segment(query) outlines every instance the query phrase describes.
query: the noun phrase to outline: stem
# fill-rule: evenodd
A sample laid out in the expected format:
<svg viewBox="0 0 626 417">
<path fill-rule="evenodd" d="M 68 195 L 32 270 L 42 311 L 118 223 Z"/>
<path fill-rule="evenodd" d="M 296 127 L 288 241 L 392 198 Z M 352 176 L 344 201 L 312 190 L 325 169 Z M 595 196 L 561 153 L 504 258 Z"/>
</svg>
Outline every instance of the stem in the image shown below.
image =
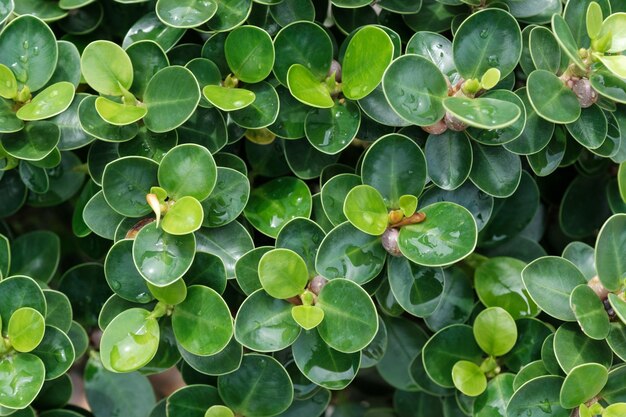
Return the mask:
<svg viewBox="0 0 626 417">
<path fill-rule="evenodd" d="M 389 227 L 394 228 L 399 228 L 403 226 L 415 224 L 420 223 L 426 220 L 426 216 L 425 213 L 421 212 L 417 212 L 411 216 L 407 217 L 396 223 L 390 225 Z"/>
<path fill-rule="evenodd" d="M 158 302 L 148 317 L 157 319 L 163 317 L 167 313 L 170 308 L 170 306 L 162 302 Z"/>
</svg>

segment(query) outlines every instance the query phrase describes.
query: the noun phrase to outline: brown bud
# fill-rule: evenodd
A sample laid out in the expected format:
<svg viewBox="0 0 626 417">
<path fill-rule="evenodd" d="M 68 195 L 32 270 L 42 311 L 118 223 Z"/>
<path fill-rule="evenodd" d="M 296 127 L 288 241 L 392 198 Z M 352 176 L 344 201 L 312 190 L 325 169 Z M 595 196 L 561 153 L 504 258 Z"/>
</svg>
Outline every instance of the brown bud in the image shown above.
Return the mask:
<svg viewBox="0 0 626 417">
<path fill-rule="evenodd" d="M 398 229 L 392 228 L 387 228 L 385 232 L 383 233 L 382 238 L 382 244 L 384 248 L 390 255 L 398 257 L 403 256 L 399 248 L 398 243 L 399 232 Z"/>
<path fill-rule="evenodd" d="M 443 119 L 434 124 L 426 126 L 422 126 L 423 130 L 430 134 L 437 135 L 444 133 L 447 129 L 446 123 L 445 123 Z"/>
<path fill-rule="evenodd" d="M 571 89 L 575 93 L 582 108 L 587 108 L 594 104 L 598 99 L 598 95 L 591 85 L 589 80 L 584 78 L 577 80 L 573 79 Z"/>
<path fill-rule="evenodd" d="M 316 275 L 309 283 L 309 290 L 313 293 L 317 295 L 321 292 L 322 288 L 327 284 L 328 280 L 327 280 L 323 277 L 319 275 Z"/>
<path fill-rule="evenodd" d="M 333 59 L 328 73 L 328 76 L 332 75 L 334 72 L 335 76 L 335 81 L 337 82 L 341 82 L 342 76 L 342 71 L 340 63 L 336 60 Z"/>
<path fill-rule="evenodd" d="M 455 131 L 459 131 L 458 132 L 466 130 L 467 126 L 467 125 L 450 113 L 446 111 L 446 114 L 444 118 L 445 123 L 448 129 Z"/>
<path fill-rule="evenodd" d="M 588 285 L 596 294 L 601 300 L 605 300 L 608 296 L 609 292 L 602 284 L 598 276 L 594 276 L 590 281 L 589 279 Z"/>
</svg>

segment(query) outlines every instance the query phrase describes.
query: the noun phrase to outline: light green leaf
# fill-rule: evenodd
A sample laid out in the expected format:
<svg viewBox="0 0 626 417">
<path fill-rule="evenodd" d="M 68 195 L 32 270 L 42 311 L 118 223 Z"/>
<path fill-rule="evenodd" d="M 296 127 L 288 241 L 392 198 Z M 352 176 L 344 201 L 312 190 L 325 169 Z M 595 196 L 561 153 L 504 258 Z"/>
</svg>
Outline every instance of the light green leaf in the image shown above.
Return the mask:
<svg viewBox="0 0 626 417">
<path fill-rule="evenodd" d="M 367 185 L 358 185 L 348 193 L 344 202 L 343 211 L 347 219 L 358 229 L 364 232 L 375 236 L 383 234 L 387 227 L 388 223 L 388 215 L 386 206 L 383 198 L 377 190 L 371 186 Z"/>
<path fill-rule="evenodd" d="M 303 103 L 314 107 L 323 108 L 329 108 L 334 106 L 334 102 L 325 83 L 321 82 L 308 68 L 300 64 L 294 64 L 289 69 L 287 76 L 287 84 L 290 91 L 296 99 Z"/>
</svg>

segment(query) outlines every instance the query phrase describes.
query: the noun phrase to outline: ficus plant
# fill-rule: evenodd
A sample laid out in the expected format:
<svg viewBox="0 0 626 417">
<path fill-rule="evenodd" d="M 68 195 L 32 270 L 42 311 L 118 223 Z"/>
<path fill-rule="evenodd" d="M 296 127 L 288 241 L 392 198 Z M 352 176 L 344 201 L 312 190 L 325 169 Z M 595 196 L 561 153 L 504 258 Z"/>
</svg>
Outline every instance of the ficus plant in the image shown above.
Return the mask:
<svg viewBox="0 0 626 417">
<path fill-rule="evenodd" d="M 0 416 L 31 417 L 317 417 L 626 417 L 626 21 L 626 4 L 621 0 L 46 0 L 0 0 Z"/>
</svg>

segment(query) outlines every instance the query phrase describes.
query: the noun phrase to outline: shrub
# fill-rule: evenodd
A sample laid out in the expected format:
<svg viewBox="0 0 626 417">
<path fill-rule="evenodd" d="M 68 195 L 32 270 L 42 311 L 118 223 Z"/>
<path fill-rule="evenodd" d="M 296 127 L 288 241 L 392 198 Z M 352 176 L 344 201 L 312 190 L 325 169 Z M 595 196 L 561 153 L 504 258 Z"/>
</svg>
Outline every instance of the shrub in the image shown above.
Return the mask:
<svg viewBox="0 0 626 417">
<path fill-rule="evenodd" d="M 258 0 L 58 1 L 0 0 L 0 415 L 20 417 L 124 416 L 129 417 L 262 417 L 589 416 L 626 416 L 626 12 L 622 0 L 519 1 L 513 0 Z M 185 383 L 170 390 L 157 375 L 181 375 Z M 87 403 L 72 399 L 73 381 L 84 387 Z"/>
</svg>

